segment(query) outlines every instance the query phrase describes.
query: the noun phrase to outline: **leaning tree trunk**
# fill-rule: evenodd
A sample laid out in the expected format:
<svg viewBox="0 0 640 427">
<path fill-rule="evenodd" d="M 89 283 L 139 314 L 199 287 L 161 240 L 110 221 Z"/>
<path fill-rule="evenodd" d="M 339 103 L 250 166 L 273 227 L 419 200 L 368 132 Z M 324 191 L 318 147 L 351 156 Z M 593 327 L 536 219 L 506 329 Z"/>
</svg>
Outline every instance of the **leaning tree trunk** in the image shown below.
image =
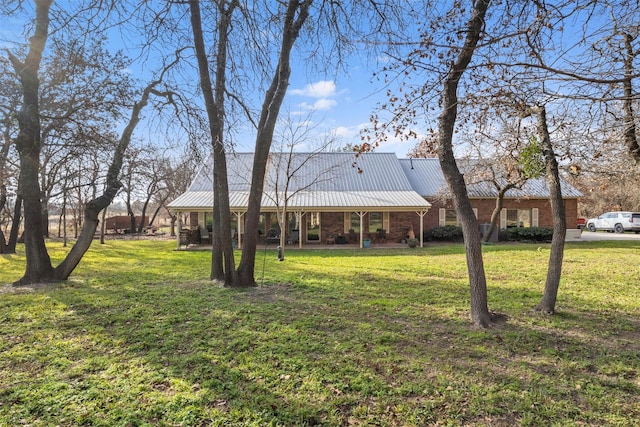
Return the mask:
<svg viewBox="0 0 640 427">
<path fill-rule="evenodd" d="M 17 195 L 14 205 L 12 225 L 10 231 L 9 236 L 9 240 L 6 246 L 6 253 L 16 253 L 16 247 L 19 237 L 21 220 L 22 218 L 22 198 Z"/>
<path fill-rule="evenodd" d="M 275 127 L 279 113 L 288 85 L 291 72 L 290 63 L 290 55 L 301 28 L 308 17 L 312 0 L 289 0 L 284 18 L 283 35 L 278 63 L 272 83 L 267 91 L 263 102 L 256 140 L 251 185 L 245 222 L 247 230 L 257 230 L 258 228 L 264 182 L 268 158 L 272 142 Z M 258 235 L 256 233 L 245 233 L 241 259 L 238 269 L 240 285 L 245 286 L 256 286 L 254 274 Z"/>
<path fill-rule="evenodd" d="M 43 53 L 48 36 L 49 18 L 49 9 L 53 0 L 40 0 L 36 2 L 36 23 L 34 35 L 30 39 L 29 51 L 23 63 L 9 52 L 9 58 L 21 82 L 23 95 L 23 102 L 21 110 L 18 114 L 19 133 L 15 140 L 15 144 L 20 157 L 20 170 L 18 186 L 18 195 L 22 198 L 24 210 L 24 230 L 26 260 L 26 269 L 23 277 L 13 284 L 18 285 L 49 281 L 53 280 L 53 268 L 44 241 L 44 228 L 40 198 L 39 173 L 41 146 L 41 133 L 39 107 L 39 82 L 38 73 Z"/>
<path fill-rule="evenodd" d="M 107 210 L 107 208 L 106 208 L 102 210 L 101 217 L 100 236 L 100 243 L 101 245 L 105 244 L 105 234 L 106 232 L 105 221 Z"/>
<path fill-rule="evenodd" d="M 500 215 L 501 211 L 503 207 L 504 196 L 504 192 L 499 192 L 496 200 L 496 204 L 491 216 L 489 227 L 484 238 L 483 237 L 484 242 L 489 242 L 492 235 L 497 228 Z"/>
<path fill-rule="evenodd" d="M 487 287 L 482 255 L 482 247 L 478 224 L 469 199 L 464 179 L 457 166 L 453 151 L 453 137 L 458 105 L 457 89 L 461 78 L 470 63 L 480 38 L 489 1 L 485 0 L 478 0 L 474 4 L 472 17 L 467 26 L 464 44 L 444 81 L 444 88 L 442 98 L 443 111 L 439 118 L 439 160 L 445 177 L 453 196 L 454 205 L 461 222 L 463 230 L 470 287 L 470 317 L 474 324 L 484 328 L 489 327 L 492 321 L 492 316 L 488 309 L 487 300 Z"/>
<path fill-rule="evenodd" d="M 0 211 L 4 211 L 8 200 L 8 192 L 6 184 L 4 180 L 8 174 L 5 172 L 9 151 L 11 144 L 9 125 L 6 125 L 3 137 L 3 143 L 0 149 Z M 3 231 L 0 230 L 0 254 L 7 253 L 15 253 L 15 243 L 12 250 L 10 249 Z M 13 225 L 19 223 L 20 216 L 19 214 L 13 222 Z"/>
<path fill-rule="evenodd" d="M 534 309 L 549 314 L 554 313 L 561 276 L 566 232 L 566 223 L 565 210 L 560 181 L 558 164 L 555 156 L 547 125 L 546 112 L 545 107 L 541 106 L 530 109 L 536 116 L 538 122 L 537 126 L 541 141 L 541 148 L 544 156 L 546 168 L 546 176 L 550 193 L 550 201 L 553 219 L 553 234 L 547 276 L 543 296 Z"/>
<path fill-rule="evenodd" d="M 65 258 L 55 269 L 55 280 L 66 280 L 75 269 L 90 246 L 92 242 L 99 223 L 98 215 L 112 203 L 122 185 L 119 178 L 124 160 L 124 155 L 130 144 L 134 130 L 139 122 L 142 110 L 148 103 L 151 94 L 155 92 L 155 87 L 161 83 L 162 75 L 159 80 L 152 82 L 145 88 L 139 101 L 134 104 L 129 121 L 122 134 L 114 153 L 113 158 L 107 173 L 105 189 L 102 195 L 86 203 L 84 210 L 84 219 L 80 233 L 76 242 Z"/>
<path fill-rule="evenodd" d="M 491 216 L 490 224 L 486 234 L 483 239 L 485 242 L 489 242 L 489 240 L 494 231 L 498 228 L 498 223 L 503 205 L 505 194 L 511 189 L 516 187 L 516 185 L 511 183 L 502 188 L 498 188 L 498 194 L 496 200 L 496 204 Z"/>
<path fill-rule="evenodd" d="M 4 210 L 7 200 L 7 191 L 6 186 L 2 183 L 0 183 L 0 211 Z M 3 231 L 0 229 L 0 254 L 9 253 L 6 238 Z M 2 172 L 2 167 L 0 164 L 0 175 Z M 15 253 L 15 247 L 14 250 L 12 253 Z M 1 158 L 0 163 L 2 163 Z M 0 177 L 1 180 L 1 174 Z"/>
</svg>

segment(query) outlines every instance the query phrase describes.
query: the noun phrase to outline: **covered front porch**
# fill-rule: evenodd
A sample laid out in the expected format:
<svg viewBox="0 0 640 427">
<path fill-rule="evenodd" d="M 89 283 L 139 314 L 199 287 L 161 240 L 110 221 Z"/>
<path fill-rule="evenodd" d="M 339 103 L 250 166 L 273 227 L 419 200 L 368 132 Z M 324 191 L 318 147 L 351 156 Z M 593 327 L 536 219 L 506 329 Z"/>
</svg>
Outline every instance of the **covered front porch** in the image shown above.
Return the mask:
<svg viewBox="0 0 640 427">
<path fill-rule="evenodd" d="M 307 247 L 326 246 L 366 248 L 375 245 L 406 245 L 409 239 L 416 239 L 419 246 L 423 246 L 424 218 L 428 208 L 413 211 L 395 210 L 382 210 L 378 208 L 374 210 L 339 211 L 325 210 L 304 211 L 299 209 L 286 213 L 286 221 L 282 221 L 283 212 L 265 211 L 261 213 L 258 228 L 252 231 L 258 234 L 258 241 L 260 245 L 268 246 Z M 207 211 L 178 212 L 180 232 L 177 241 L 178 249 L 196 246 L 211 247 L 212 212 Z M 241 248 L 247 231 L 244 219 L 246 211 L 233 210 L 230 237 L 235 248 Z M 284 235 L 280 232 L 284 225 Z"/>
</svg>

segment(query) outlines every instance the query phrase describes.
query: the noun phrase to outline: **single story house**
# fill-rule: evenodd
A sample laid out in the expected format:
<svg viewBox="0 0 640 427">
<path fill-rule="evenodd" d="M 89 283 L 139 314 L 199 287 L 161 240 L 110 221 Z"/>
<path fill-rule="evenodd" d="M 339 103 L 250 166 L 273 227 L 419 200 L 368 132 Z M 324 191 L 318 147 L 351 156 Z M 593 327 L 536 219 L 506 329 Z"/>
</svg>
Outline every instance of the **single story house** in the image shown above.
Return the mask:
<svg viewBox="0 0 640 427">
<path fill-rule="evenodd" d="M 434 227 L 458 223 L 451 201 L 446 198 L 446 185 L 438 159 L 400 159 L 393 153 L 368 153 L 355 157 L 353 153 L 328 152 L 296 153 L 271 153 L 268 163 L 258 230 L 245 230 L 244 217 L 247 209 L 253 153 L 234 153 L 227 156 L 229 184 L 229 198 L 232 215 L 232 238 L 240 247 L 245 232 L 256 232 L 268 242 L 276 242 L 280 231 L 277 216 L 286 207 L 287 217 L 285 234 L 288 242 L 303 245 L 317 243 L 357 243 L 362 247 L 371 242 L 401 241 L 415 235 L 422 247 L 424 232 Z M 552 226 L 548 189 L 543 179 L 530 180 L 520 189 L 510 190 L 505 197 L 500 226 L 505 228 L 516 226 Z M 208 238 L 206 230 L 211 230 L 213 204 L 212 161 L 211 156 L 200 169 L 187 191 L 169 204 L 169 208 L 188 223 L 179 225 L 201 230 L 204 240 Z M 486 184 L 470 184 L 468 189 L 472 204 L 480 223 L 488 223 L 495 205 L 496 191 Z M 582 195 L 567 183 L 563 181 L 567 223 L 574 224 L 577 218 L 577 199 Z"/>
</svg>

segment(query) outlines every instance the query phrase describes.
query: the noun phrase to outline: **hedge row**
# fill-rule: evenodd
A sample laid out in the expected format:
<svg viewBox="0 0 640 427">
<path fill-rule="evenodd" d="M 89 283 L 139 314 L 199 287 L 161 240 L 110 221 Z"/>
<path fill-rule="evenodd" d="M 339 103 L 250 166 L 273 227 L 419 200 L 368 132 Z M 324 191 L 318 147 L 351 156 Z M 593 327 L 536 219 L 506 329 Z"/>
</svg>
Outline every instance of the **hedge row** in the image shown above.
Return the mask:
<svg viewBox="0 0 640 427">
<path fill-rule="evenodd" d="M 539 227 L 514 227 L 506 230 L 506 234 L 503 229 L 500 232 L 500 240 L 518 241 L 527 242 L 546 242 L 551 241 L 553 234 L 553 230 L 549 228 Z M 459 242 L 463 240 L 462 228 L 458 226 L 447 225 L 434 228 L 424 232 L 424 241 L 442 241 Z"/>
</svg>

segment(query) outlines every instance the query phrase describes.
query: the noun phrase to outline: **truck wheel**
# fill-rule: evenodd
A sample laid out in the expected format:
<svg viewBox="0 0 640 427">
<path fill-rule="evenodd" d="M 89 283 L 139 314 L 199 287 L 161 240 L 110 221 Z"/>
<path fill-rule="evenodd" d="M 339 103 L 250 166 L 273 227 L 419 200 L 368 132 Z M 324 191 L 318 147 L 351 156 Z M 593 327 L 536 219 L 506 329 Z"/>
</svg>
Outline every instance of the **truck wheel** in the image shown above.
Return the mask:
<svg viewBox="0 0 640 427">
<path fill-rule="evenodd" d="M 624 231 L 624 227 L 620 224 L 616 224 L 614 227 L 614 231 L 617 233 L 623 233 Z"/>
</svg>

